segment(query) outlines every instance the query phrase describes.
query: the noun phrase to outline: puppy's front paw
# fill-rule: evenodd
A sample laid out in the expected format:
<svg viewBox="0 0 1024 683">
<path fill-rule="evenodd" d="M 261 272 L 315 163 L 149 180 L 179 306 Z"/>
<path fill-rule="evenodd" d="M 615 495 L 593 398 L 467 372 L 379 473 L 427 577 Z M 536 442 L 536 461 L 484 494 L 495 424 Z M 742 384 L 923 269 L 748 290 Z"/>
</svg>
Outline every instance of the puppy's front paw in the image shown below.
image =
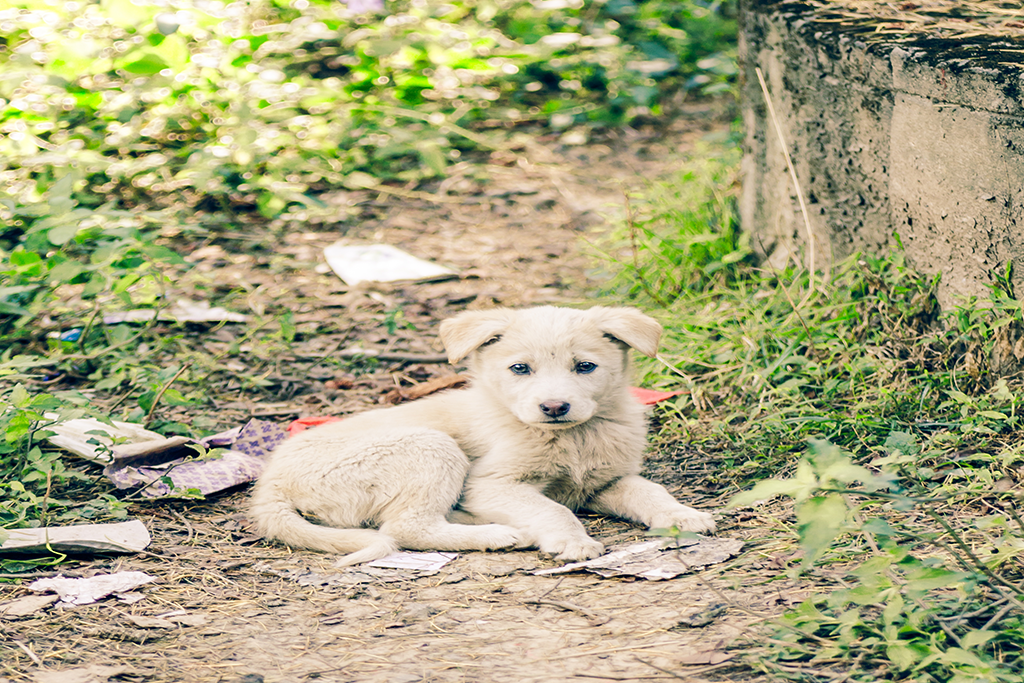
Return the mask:
<svg viewBox="0 0 1024 683">
<path fill-rule="evenodd" d="M 510 526 L 495 524 L 485 524 L 474 528 L 479 534 L 482 549 L 494 550 L 515 547 L 520 545 L 522 540 L 522 535 L 518 530 Z"/>
<path fill-rule="evenodd" d="M 651 528 L 669 528 L 674 527 L 681 531 L 702 532 L 711 532 L 715 530 L 716 524 L 712 515 L 680 504 L 679 508 L 656 515 L 652 520 Z"/>
<path fill-rule="evenodd" d="M 604 544 L 585 536 L 581 538 L 566 538 L 543 540 L 539 543 L 539 548 L 542 554 L 552 556 L 557 560 L 578 561 L 596 558 L 604 553 Z"/>
</svg>

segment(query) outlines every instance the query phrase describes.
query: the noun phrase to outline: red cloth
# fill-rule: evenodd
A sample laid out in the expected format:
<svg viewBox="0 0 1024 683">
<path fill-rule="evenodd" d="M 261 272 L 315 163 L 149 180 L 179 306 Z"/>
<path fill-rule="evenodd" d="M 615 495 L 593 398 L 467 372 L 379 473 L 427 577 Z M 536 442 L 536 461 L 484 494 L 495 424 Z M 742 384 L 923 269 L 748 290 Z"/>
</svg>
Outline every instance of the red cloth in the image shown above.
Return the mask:
<svg viewBox="0 0 1024 683">
<path fill-rule="evenodd" d="M 631 391 L 634 397 L 641 403 L 645 405 L 652 405 L 668 399 L 686 392 L 684 391 L 664 392 L 636 387 L 631 387 Z"/>
<path fill-rule="evenodd" d="M 289 425 L 287 430 L 289 436 L 293 436 L 305 430 L 310 427 L 313 427 L 328 423 L 340 421 L 341 418 L 330 416 L 319 416 L 315 417 L 308 417 L 295 420 Z"/>
</svg>

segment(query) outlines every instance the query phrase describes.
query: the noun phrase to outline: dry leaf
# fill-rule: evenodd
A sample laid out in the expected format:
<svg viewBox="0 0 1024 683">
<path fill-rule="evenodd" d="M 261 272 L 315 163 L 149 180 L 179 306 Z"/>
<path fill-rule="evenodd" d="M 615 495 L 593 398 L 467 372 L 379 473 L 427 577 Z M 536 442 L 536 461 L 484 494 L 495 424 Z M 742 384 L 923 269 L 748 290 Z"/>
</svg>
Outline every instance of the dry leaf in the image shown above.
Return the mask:
<svg viewBox="0 0 1024 683">
<path fill-rule="evenodd" d="M 58 600 L 58 595 L 30 595 L 6 602 L 0 604 L 0 617 L 8 617 L 6 618 L 27 616 L 44 609 Z"/>
<path fill-rule="evenodd" d="M 1013 347 L 1012 352 L 1016 360 L 1020 361 L 1020 360 L 1024 359 L 1024 337 L 1019 338 Z"/>
</svg>

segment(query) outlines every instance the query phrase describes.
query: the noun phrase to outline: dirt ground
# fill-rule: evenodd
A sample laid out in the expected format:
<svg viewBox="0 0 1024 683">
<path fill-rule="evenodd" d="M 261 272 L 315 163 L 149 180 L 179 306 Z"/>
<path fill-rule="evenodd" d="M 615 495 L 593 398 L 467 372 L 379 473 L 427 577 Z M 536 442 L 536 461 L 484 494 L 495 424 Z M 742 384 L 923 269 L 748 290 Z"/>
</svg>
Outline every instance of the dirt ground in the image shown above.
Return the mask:
<svg viewBox="0 0 1024 683">
<path fill-rule="evenodd" d="M 110 598 L 89 606 L 0 618 L 0 681 L 79 682 L 110 681 L 363 681 L 405 683 L 417 681 L 552 682 L 560 681 L 751 680 L 750 668 L 736 663 L 757 649 L 756 625 L 805 597 L 785 575 L 786 545 L 762 519 L 722 511 L 719 535 L 746 541 L 741 556 L 696 573 L 660 582 L 574 574 L 535 577 L 530 570 L 556 565 L 533 551 L 462 554 L 436 573 L 370 577 L 332 567 L 334 557 L 266 543 L 247 530 L 245 489 L 198 502 L 161 502 L 133 505 L 132 516 L 145 522 L 155 540 L 146 553 L 82 561 L 61 568 L 68 577 L 138 569 L 158 578 L 131 604 Z M 395 399 L 396 391 L 455 371 L 442 363 L 382 362 L 350 374 L 324 360 L 351 346 L 415 354 L 437 354 L 436 322 L 466 307 L 585 302 L 602 279 L 585 245 L 606 226 L 605 216 L 621 210 L 623 190 L 669 172 L 702 137 L 726 130 L 713 107 L 693 107 L 668 128 L 621 132 L 618 138 L 568 147 L 553 136 L 518 150 L 495 153 L 484 171 L 469 167 L 442 185 L 436 202 L 404 189 L 386 194 L 340 193 L 333 197 L 341 211 L 360 212 L 344 239 L 383 241 L 461 270 L 462 278 L 431 284 L 348 288 L 322 266 L 322 248 L 339 238 L 339 226 L 321 218 L 305 232 L 286 232 L 268 249 L 265 236 L 223 233 L 194 242 L 191 258 L 207 292 L 235 296 L 241 310 L 290 310 L 299 333 L 287 354 L 260 355 L 258 334 L 240 344 L 230 325 L 201 332 L 204 357 L 197 356 L 196 369 L 207 373 L 213 408 L 198 415 L 190 408 L 168 408 L 165 418 L 226 429 L 254 416 L 286 422 L 298 416 L 343 414 Z M 651 452 L 646 474 L 665 484 L 683 501 L 705 509 L 719 509 L 732 492 L 718 488 L 712 474 L 721 455 L 678 443 Z M 643 528 L 593 515 L 584 519 L 591 533 L 608 546 L 643 539 Z M 29 594 L 26 581 L 0 586 L 0 602 Z M 245 374 L 262 378 L 257 389 L 238 378 Z"/>
</svg>

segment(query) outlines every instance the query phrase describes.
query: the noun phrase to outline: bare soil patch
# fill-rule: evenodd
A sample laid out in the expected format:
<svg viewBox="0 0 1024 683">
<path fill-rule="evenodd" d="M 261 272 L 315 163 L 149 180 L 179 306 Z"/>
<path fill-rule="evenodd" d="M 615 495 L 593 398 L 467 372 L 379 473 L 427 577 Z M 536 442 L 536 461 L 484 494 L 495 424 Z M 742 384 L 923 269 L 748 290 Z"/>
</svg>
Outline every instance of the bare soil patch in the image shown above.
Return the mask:
<svg viewBox="0 0 1024 683">
<path fill-rule="evenodd" d="M 552 681 L 742 680 L 736 653 L 751 647 L 749 628 L 804 597 L 782 575 L 786 562 L 760 520 L 722 514 L 719 533 L 748 541 L 745 554 L 728 563 L 669 581 L 606 579 L 588 574 L 533 576 L 527 572 L 554 564 L 532 552 L 465 553 L 435 574 L 353 583 L 332 566 L 333 557 L 267 543 L 250 533 L 244 514 L 245 490 L 203 501 L 140 503 L 131 512 L 151 529 L 155 542 L 146 554 L 84 561 L 61 567 L 67 577 L 139 569 L 159 578 L 131 605 L 107 598 L 99 604 L 2 620 L 0 675 L 12 681 L 307 681 Z M 359 224 L 344 231 L 330 221 L 275 237 L 241 232 L 213 235 L 191 246 L 202 286 L 194 278 L 181 285 L 244 298 L 253 310 L 290 310 L 299 334 L 287 353 L 261 354 L 259 334 L 241 340 L 231 326 L 192 329 L 181 342 L 196 344 L 198 368 L 206 370 L 214 409 L 167 408 L 165 418 L 221 429 L 255 416 L 283 421 L 306 415 L 340 415 L 397 399 L 395 392 L 455 372 L 443 363 L 379 362 L 340 372 L 336 352 L 350 346 L 436 356 L 436 323 L 465 307 L 585 302 L 602 277 L 583 247 L 590 231 L 604 227 L 603 214 L 621 205 L 622 190 L 670 171 L 700 137 L 725 130 L 711 109 L 694 108 L 667 128 L 624 132 L 619 138 L 570 148 L 542 138 L 517 151 L 496 153 L 487 168 L 471 167 L 443 184 L 433 202 L 413 193 L 338 193 L 339 212 L 357 210 Z M 354 241 L 384 241 L 461 270 L 461 279 L 429 284 L 348 288 L 322 267 L 321 249 L 341 236 Z M 667 485 L 683 501 L 709 509 L 720 506 L 730 493 L 719 489 L 712 474 L 721 455 L 681 445 L 651 453 L 647 475 Z M 643 539 L 644 529 L 593 515 L 584 520 L 592 534 L 608 545 Z M 0 602 L 29 593 L 24 582 L 0 587 Z M 242 375 L 262 378 L 257 384 L 243 382 Z"/>
</svg>

